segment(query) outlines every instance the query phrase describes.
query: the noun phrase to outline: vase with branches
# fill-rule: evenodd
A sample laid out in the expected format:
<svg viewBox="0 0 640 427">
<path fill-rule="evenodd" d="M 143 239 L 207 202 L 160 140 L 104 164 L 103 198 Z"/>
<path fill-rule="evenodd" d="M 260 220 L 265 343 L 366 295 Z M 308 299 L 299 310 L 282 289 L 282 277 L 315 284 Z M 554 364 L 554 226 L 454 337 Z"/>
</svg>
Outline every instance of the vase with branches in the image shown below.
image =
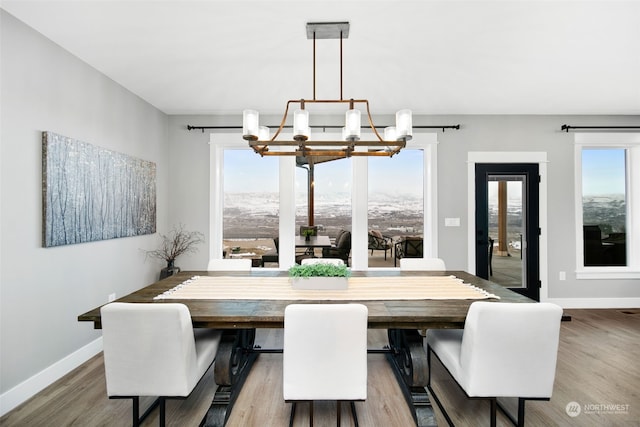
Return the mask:
<svg viewBox="0 0 640 427">
<path fill-rule="evenodd" d="M 161 241 L 161 246 L 157 249 L 146 252 L 146 256 L 163 260 L 167 263 L 167 266 L 161 270 L 160 279 L 168 277 L 180 271 L 180 268 L 175 266 L 174 263 L 177 257 L 183 254 L 197 252 L 197 245 L 204 242 L 204 235 L 196 231 L 186 231 L 181 223 L 172 229 L 168 234 L 159 234 Z"/>
</svg>

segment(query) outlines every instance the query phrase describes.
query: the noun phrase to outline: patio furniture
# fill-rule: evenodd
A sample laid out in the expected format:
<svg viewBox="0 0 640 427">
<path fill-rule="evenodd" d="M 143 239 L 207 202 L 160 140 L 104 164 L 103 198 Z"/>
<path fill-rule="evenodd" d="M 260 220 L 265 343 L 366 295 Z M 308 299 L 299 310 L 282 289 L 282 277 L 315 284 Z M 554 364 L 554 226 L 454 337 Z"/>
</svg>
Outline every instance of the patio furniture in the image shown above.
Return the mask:
<svg viewBox="0 0 640 427">
<path fill-rule="evenodd" d="M 338 258 L 342 259 L 347 266 L 349 266 L 349 259 L 351 248 L 351 231 L 341 230 L 336 238 L 335 245 L 329 248 L 323 248 L 322 253 L 323 258 Z"/>
<path fill-rule="evenodd" d="M 279 263 L 279 237 L 274 237 L 273 239 L 275 248 L 275 252 L 272 251 L 262 255 L 261 260 L 261 267 L 264 267 L 266 262 L 273 263 Z"/>
<path fill-rule="evenodd" d="M 406 236 L 400 241 L 395 244 L 395 251 L 394 266 L 398 265 L 397 264 L 397 260 L 404 258 L 423 258 L 423 237 Z"/>
<path fill-rule="evenodd" d="M 371 250 L 371 256 L 374 250 L 384 250 L 384 259 L 387 260 L 387 252 L 388 250 L 392 252 L 393 245 L 393 241 L 391 237 L 383 236 L 379 231 L 375 230 L 371 230 L 368 234 L 368 249 Z"/>
</svg>

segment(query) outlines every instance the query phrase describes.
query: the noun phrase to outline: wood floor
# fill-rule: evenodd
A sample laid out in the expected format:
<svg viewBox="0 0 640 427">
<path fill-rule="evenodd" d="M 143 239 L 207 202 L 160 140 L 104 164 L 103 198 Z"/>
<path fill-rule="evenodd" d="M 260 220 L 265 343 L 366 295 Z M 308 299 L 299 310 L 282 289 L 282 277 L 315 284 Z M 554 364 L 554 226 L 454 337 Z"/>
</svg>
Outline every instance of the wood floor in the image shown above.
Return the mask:
<svg viewBox="0 0 640 427">
<path fill-rule="evenodd" d="M 527 402 L 527 426 L 640 426 L 640 309 L 610 309 L 606 310 L 566 310 L 573 321 L 563 322 L 554 393 L 550 402 Z M 0 426 L 130 426 L 130 401 L 107 399 L 102 355 L 98 355 L 0 419 Z M 228 422 L 228 426 L 287 426 L 290 406 L 282 401 L 281 354 L 262 354 L 250 374 Z M 413 422 L 393 375 L 383 355 L 370 353 L 368 395 L 367 401 L 356 403 L 361 426 L 412 426 Z M 467 399 L 437 364 L 433 367 L 436 391 L 458 426 L 488 426 L 488 407 L 485 402 Z M 210 371 L 188 399 L 167 401 L 167 426 L 197 426 L 208 408 L 215 386 Z M 315 406 L 315 426 L 335 426 L 335 404 L 318 402 Z M 266 347 L 278 346 L 282 331 L 268 330 L 259 332 L 258 341 Z M 370 347 L 380 347 L 387 341 L 383 331 L 370 331 Z M 308 426 L 308 406 L 299 405 L 295 426 Z M 565 410 L 570 401 L 580 404 L 581 414 L 571 418 Z M 347 411 L 347 405 L 343 405 L 343 425 L 353 425 Z M 157 426 L 157 410 L 143 425 Z M 503 416 L 499 415 L 498 426 L 509 425 Z M 447 425 L 436 408 L 439 426 Z"/>
</svg>

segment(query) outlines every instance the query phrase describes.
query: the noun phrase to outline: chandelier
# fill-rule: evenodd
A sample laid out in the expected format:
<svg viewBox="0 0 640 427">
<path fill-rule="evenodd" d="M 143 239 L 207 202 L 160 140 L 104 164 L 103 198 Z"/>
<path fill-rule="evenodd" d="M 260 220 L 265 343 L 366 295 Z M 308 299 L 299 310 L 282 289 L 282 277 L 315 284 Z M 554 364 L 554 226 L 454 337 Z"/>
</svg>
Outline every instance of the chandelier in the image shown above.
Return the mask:
<svg viewBox="0 0 640 427">
<path fill-rule="evenodd" d="M 271 138 L 269 127 L 259 125 L 259 113 L 254 110 L 243 110 L 243 138 L 255 152 L 263 156 L 291 156 L 314 157 L 322 156 L 338 158 L 354 156 L 393 156 L 401 150 L 412 137 L 412 113 L 407 108 L 396 112 L 396 126 L 385 127 L 382 137 L 372 121 L 368 99 L 342 99 L 342 40 L 348 37 L 349 29 L 349 22 L 321 22 L 319 23 L 306 23 L 307 38 L 313 40 L 313 99 L 288 100 L 282 121 Z M 316 43 L 317 39 L 340 39 L 340 99 L 316 99 L 315 75 L 316 53 Z M 309 104 L 330 104 L 348 106 L 345 115 L 345 125 L 342 129 L 342 139 L 333 141 L 319 140 L 312 138 L 309 120 L 309 111 L 304 108 Z M 292 105 L 298 107 L 293 113 L 293 140 L 279 139 L 285 126 Z M 369 126 L 375 138 L 368 140 L 361 140 L 361 121 L 362 111 L 355 107 L 364 107 Z"/>
</svg>

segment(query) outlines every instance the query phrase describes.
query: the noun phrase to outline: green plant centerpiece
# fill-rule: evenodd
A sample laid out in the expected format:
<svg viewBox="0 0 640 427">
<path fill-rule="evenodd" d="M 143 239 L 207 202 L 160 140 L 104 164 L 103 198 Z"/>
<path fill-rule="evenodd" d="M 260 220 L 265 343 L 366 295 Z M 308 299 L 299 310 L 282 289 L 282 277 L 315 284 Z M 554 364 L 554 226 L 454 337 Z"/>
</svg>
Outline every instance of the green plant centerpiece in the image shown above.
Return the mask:
<svg viewBox="0 0 640 427">
<path fill-rule="evenodd" d="M 309 241 L 311 236 L 313 236 L 314 232 L 312 229 L 306 229 L 302 231 L 305 238 L 305 241 Z"/>
<path fill-rule="evenodd" d="M 292 266 L 288 271 L 291 282 L 294 289 L 324 290 L 333 289 L 348 289 L 348 278 L 352 272 L 344 265 L 337 265 L 323 262 L 314 264 L 298 265 Z"/>
</svg>

